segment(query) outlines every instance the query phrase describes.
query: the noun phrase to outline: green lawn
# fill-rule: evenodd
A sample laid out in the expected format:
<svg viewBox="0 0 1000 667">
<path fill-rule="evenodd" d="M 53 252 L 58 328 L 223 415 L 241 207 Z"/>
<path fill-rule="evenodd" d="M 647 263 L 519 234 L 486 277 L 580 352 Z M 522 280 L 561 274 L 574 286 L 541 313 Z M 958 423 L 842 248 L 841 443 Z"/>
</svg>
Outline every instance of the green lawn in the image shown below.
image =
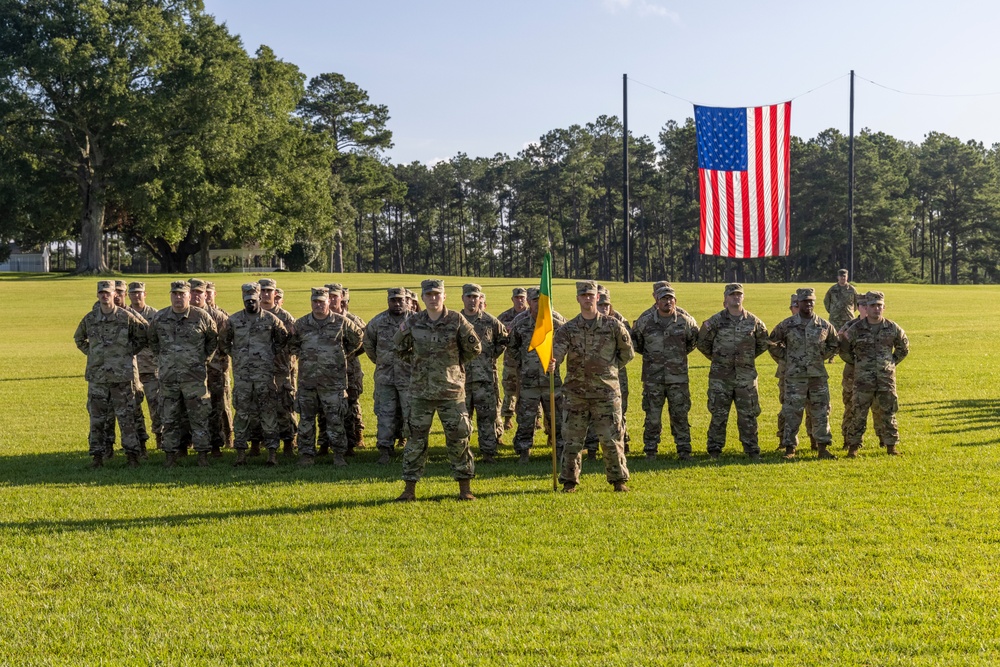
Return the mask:
<svg viewBox="0 0 1000 667">
<path fill-rule="evenodd" d="M 903 458 L 887 458 L 869 431 L 859 460 L 818 461 L 807 449 L 798 462 L 784 462 L 776 452 L 777 393 L 772 359 L 760 357 L 762 463 L 747 464 L 731 417 L 729 442 L 720 462 L 705 455 L 707 359 L 692 354 L 694 461 L 680 465 L 668 440 L 655 464 L 642 459 L 639 360 L 631 365 L 632 494 L 612 494 L 600 462 L 586 462 L 579 494 L 552 494 L 549 452 L 539 432 L 533 464 L 519 467 L 509 446 L 498 465 L 478 469 L 475 504 L 457 502 L 437 422 L 432 435 L 432 459 L 413 505 L 388 502 L 401 491 L 400 466 L 376 467 L 369 363 L 365 412 L 370 445 L 344 470 L 329 465 L 231 468 L 234 452 L 208 469 L 195 468 L 193 457 L 167 471 L 158 452 L 138 471 L 125 469 L 121 454 L 104 470 L 87 470 L 84 359 L 71 340 L 76 325 L 95 300 L 95 280 L 0 274 L 8 314 L 0 336 L 0 508 L 0 664 L 287 664 L 468 665 L 812 664 L 915 665 L 995 664 L 1000 658 L 998 605 L 1000 541 L 1000 393 L 996 339 L 1000 314 L 988 305 L 998 288 L 885 285 L 888 315 L 908 332 L 912 352 L 899 371 Z M 292 314 L 308 312 L 309 286 L 341 278 L 352 290 L 352 309 L 367 320 L 385 307 L 385 286 L 418 286 L 421 277 L 277 274 Z M 787 314 L 787 297 L 797 285 L 749 285 L 745 305 L 772 327 Z M 678 284 L 678 303 L 701 321 L 721 308 L 721 285 Z M 615 306 L 632 320 L 651 303 L 650 284 L 611 285 Z M 482 278 L 492 313 L 506 309 L 511 287 L 533 282 Z M 223 308 L 238 309 L 240 275 L 217 276 Z M 577 313 L 572 282 L 556 280 L 554 304 L 567 317 Z M 151 305 L 166 307 L 169 277 L 146 277 Z M 450 279 L 448 304 L 459 308 L 460 279 Z M 832 423 L 839 455 L 841 407 L 835 400 Z M 976 313 L 947 313 L 953 303 L 974 305 Z M 840 360 L 830 385 L 839 398 Z"/>
</svg>

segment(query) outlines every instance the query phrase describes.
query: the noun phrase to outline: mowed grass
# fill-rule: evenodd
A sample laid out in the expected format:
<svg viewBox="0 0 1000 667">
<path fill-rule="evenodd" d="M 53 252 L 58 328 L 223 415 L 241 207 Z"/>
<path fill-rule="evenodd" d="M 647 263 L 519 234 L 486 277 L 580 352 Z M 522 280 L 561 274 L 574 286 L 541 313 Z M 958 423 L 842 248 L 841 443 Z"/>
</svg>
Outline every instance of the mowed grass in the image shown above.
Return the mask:
<svg viewBox="0 0 1000 667">
<path fill-rule="evenodd" d="M 401 490 L 400 466 L 376 467 L 370 372 L 364 406 L 369 446 L 343 471 L 330 465 L 231 468 L 234 453 L 202 470 L 191 459 L 167 471 L 158 452 L 139 471 L 126 470 L 121 454 L 103 471 L 87 471 L 84 359 L 72 342 L 74 328 L 96 298 L 94 279 L 3 275 L 6 315 L 0 338 L 0 508 L 0 664 L 348 664 L 352 665 L 663 664 L 821 664 L 912 665 L 993 664 L 1000 658 L 998 605 L 1000 541 L 997 312 L 989 306 L 1000 291 L 994 287 L 875 286 L 887 292 L 887 315 L 907 329 L 912 352 L 899 371 L 903 458 L 887 458 L 869 431 L 859 460 L 818 461 L 807 447 L 799 462 L 784 463 L 777 454 L 775 362 L 760 357 L 762 463 L 749 465 L 741 453 L 732 416 L 726 452 L 718 463 L 705 455 L 707 359 L 691 355 L 693 462 L 680 464 L 668 435 L 654 464 L 642 460 L 640 360 L 632 364 L 628 424 L 632 439 L 630 494 L 612 494 L 600 462 L 586 462 L 579 494 L 553 494 L 549 453 L 539 432 L 532 465 L 520 467 L 508 446 L 500 464 L 478 468 L 474 504 L 456 501 L 437 421 L 432 433 L 432 458 L 414 504 L 389 503 Z M 367 320 L 385 307 L 385 286 L 418 286 L 420 277 L 278 273 L 288 309 L 297 316 L 308 312 L 309 286 L 340 279 L 352 288 L 352 309 Z M 787 314 L 787 297 L 797 285 L 748 285 L 746 306 L 772 327 Z M 701 321 L 721 308 L 722 285 L 680 284 L 679 303 Z M 651 303 L 650 284 L 610 285 L 616 307 L 632 320 Z M 494 314 L 508 307 L 510 288 L 532 280 L 481 279 Z M 220 275 L 220 304 L 231 312 L 239 308 L 239 283 L 259 276 Z M 843 363 L 830 367 L 836 452 L 841 453 L 839 383 Z M 569 318 L 577 312 L 572 282 L 557 280 L 554 307 Z M 146 277 L 150 303 L 166 307 L 169 277 Z M 461 278 L 450 278 L 447 304 L 459 308 Z"/>
</svg>

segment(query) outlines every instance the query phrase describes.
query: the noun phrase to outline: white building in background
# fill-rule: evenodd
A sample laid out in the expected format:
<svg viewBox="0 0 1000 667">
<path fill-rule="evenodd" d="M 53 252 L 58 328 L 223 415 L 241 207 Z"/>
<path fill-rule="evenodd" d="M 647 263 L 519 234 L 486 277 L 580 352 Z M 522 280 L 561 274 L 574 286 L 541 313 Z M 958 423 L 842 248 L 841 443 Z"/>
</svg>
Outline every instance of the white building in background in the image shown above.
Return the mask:
<svg viewBox="0 0 1000 667">
<path fill-rule="evenodd" d="M 16 244 L 10 243 L 11 252 L 10 257 L 5 261 L 0 263 L 0 271 L 5 272 L 17 272 L 46 273 L 50 271 L 50 249 L 47 245 L 43 247 L 42 252 L 38 253 L 22 253 L 19 247 Z"/>
</svg>

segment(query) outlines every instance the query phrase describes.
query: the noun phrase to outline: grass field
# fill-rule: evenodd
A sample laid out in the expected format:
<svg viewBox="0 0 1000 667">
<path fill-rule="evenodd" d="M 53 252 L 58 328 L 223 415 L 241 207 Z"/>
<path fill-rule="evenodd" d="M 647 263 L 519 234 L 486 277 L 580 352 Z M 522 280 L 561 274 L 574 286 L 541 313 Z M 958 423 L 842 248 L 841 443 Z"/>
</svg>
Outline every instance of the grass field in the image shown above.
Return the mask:
<svg viewBox="0 0 1000 667">
<path fill-rule="evenodd" d="M 933 665 L 994 664 L 1000 659 L 1000 573 L 999 347 L 1000 313 L 989 305 L 997 287 L 877 286 L 887 291 L 887 314 L 908 332 L 912 352 L 899 370 L 902 458 L 888 458 L 869 432 L 859 460 L 819 461 L 807 450 L 797 462 L 783 462 L 776 450 L 777 392 L 772 359 L 760 357 L 762 463 L 749 465 L 741 453 L 732 416 L 725 454 L 715 463 L 705 454 L 707 359 L 692 354 L 694 461 L 680 464 L 668 440 L 655 464 L 642 460 L 639 361 L 631 365 L 632 494 L 612 494 L 600 462 L 588 463 L 577 495 L 551 493 L 549 453 L 539 433 L 533 464 L 521 467 L 508 447 L 500 464 L 478 469 L 475 504 L 457 502 L 437 421 L 432 434 L 432 459 L 414 505 L 388 503 L 401 491 L 400 466 L 375 466 L 370 378 L 364 406 L 370 445 L 344 470 L 329 465 L 231 468 L 234 453 L 204 470 L 190 459 L 167 471 L 158 452 L 140 470 L 126 470 L 120 453 L 105 470 L 87 471 L 84 359 L 72 343 L 73 330 L 95 300 L 95 280 L 0 274 L 7 311 L 0 342 L 0 613 L 0 664 L 656 665 L 789 664 Z M 353 310 L 367 320 L 385 307 L 385 286 L 419 286 L 419 277 L 278 274 L 288 309 L 297 316 L 308 312 L 309 286 L 342 278 L 351 289 Z M 771 327 L 785 316 L 790 285 L 749 285 L 745 305 Z M 700 321 L 721 309 L 721 285 L 678 285 L 678 302 Z M 632 320 L 651 303 L 650 284 L 611 285 L 616 307 Z M 482 279 L 492 313 L 507 308 L 512 279 Z M 231 313 L 239 308 L 239 285 L 250 276 L 221 275 L 219 303 Z M 568 317 L 577 313 L 570 281 L 556 281 L 554 307 Z M 166 307 L 169 277 L 145 277 L 152 306 Z M 450 279 L 448 305 L 459 307 L 460 279 Z M 837 454 L 841 444 L 839 399 L 832 420 Z M 834 396 L 839 396 L 840 361 L 832 367 Z"/>
</svg>

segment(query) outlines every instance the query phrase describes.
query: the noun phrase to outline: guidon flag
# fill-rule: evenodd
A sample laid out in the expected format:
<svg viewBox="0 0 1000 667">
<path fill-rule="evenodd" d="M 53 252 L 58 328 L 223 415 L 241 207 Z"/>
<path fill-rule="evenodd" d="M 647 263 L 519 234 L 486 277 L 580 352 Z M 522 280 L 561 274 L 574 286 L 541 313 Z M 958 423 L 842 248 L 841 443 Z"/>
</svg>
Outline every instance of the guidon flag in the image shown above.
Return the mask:
<svg viewBox="0 0 1000 667">
<path fill-rule="evenodd" d="M 700 253 L 707 255 L 744 258 L 788 255 L 790 206 L 789 187 L 789 157 L 791 101 L 762 107 L 730 108 L 695 106 L 695 115 L 700 191 Z"/>
</svg>

